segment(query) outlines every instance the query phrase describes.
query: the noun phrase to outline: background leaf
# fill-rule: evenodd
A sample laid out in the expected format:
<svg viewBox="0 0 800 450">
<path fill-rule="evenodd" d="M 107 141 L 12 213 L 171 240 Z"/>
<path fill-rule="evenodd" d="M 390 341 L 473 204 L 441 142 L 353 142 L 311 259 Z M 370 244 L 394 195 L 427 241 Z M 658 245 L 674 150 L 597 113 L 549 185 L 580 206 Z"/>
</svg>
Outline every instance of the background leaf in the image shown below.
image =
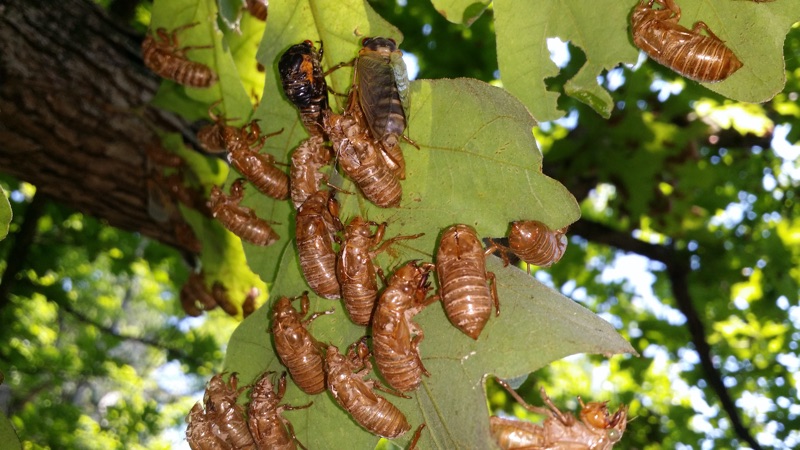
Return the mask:
<svg viewBox="0 0 800 450">
<path fill-rule="evenodd" d="M 11 207 L 7 197 L 4 190 L 0 186 L 0 240 L 4 239 L 7 235 L 9 230 L 9 226 L 11 222 L 13 215 Z"/>
<path fill-rule="evenodd" d="M 431 0 L 431 2 L 439 13 L 448 20 L 454 23 L 464 24 L 469 26 L 484 12 L 491 2 L 489 1 L 463 0 Z"/>
<path fill-rule="evenodd" d="M 557 108 L 558 93 L 546 91 L 545 80 L 558 74 L 558 69 L 551 60 L 546 40 L 555 36 L 578 47 L 586 54 L 586 63 L 564 88 L 568 94 L 588 104 L 607 119 L 613 106 L 610 95 L 597 83 L 596 76 L 622 63 L 631 64 L 636 61 L 638 50 L 632 43 L 629 25 L 630 14 L 637 1 L 597 0 L 588 8 L 586 2 L 575 0 L 546 0 L 537 2 L 535 14 L 520 14 L 528 3 L 520 0 L 498 0 L 493 3 L 497 36 L 498 63 L 504 87 L 520 99 L 537 119 L 543 121 L 557 119 L 565 114 Z M 697 20 L 703 20 L 734 52 L 745 66 L 727 80 L 719 83 L 702 83 L 706 87 L 732 99 L 751 102 L 767 101 L 783 89 L 784 82 L 783 41 L 791 25 L 800 18 L 800 2 L 779 2 L 759 3 L 743 1 L 685 0 L 680 2 L 682 13 L 680 24 L 690 29 Z M 596 12 L 603 11 L 602 19 Z"/>
</svg>

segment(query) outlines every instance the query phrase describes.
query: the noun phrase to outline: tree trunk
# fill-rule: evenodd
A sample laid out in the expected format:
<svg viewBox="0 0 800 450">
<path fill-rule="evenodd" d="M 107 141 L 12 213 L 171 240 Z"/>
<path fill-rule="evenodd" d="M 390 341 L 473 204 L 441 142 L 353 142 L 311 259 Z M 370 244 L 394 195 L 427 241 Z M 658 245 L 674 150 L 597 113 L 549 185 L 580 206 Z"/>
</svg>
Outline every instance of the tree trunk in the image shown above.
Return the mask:
<svg viewBox="0 0 800 450">
<path fill-rule="evenodd" d="M 0 2 L 0 40 L 3 44 L 0 53 L 0 171 L 35 185 L 38 191 L 83 213 L 95 216 L 116 227 L 140 233 L 176 247 L 186 249 L 177 239 L 173 222 L 159 222 L 148 214 L 147 166 L 146 147 L 159 141 L 157 132 L 180 132 L 186 136 L 194 135 L 183 120 L 163 111 L 147 106 L 161 80 L 142 64 L 140 48 L 142 37 L 111 21 L 104 11 L 88 0 L 39 1 L 8 0 Z"/>
</svg>

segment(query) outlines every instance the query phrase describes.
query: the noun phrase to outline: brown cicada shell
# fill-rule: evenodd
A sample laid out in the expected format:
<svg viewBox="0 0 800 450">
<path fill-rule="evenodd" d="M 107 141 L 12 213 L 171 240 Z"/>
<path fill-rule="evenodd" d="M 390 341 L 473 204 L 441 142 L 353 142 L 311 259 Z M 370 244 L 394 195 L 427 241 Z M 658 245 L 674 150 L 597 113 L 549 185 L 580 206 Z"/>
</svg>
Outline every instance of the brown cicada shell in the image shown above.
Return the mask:
<svg viewBox="0 0 800 450">
<path fill-rule="evenodd" d="M 323 137 L 318 136 L 312 136 L 301 143 L 292 153 L 290 171 L 290 195 L 294 206 L 297 210 L 310 196 L 318 191 L 320 183 L 325 177 L 321 170 L 325 166 L 331 163 L 332 157 L 330 146 L 325 145 Z"/>
<path fill-rule="evenodd" d="M 305 450 L 305 446 L 300 443 L 295 434 L 292 424 L 280 414 L 284 411 L 309 408 L 313 402 L 302 406 L 291 406 L 286 404 L 280 405 L 280 402 L 284 395 L 286 387 L 286 372 L 282 373 L 276 387 L 270 379 L 272 372 L 266 372 L 257 382 L 251 392 L 251 401 L 248 408 L 248 422 L 250 430 L 258 449 L 285 450 L 295 450 L 298 445 Z"/>
<path fill-rule="evenodd" d="M 538 221 L 517 221 L 512 223 L 508 237 L 510 250 L 526 263 L 544 267 L 548 267 L 559 261 L 565 252 L 567 246 L 566 227 L 556 230 L 552 230 L 543 223 Z"/>
<path fill-rule="evenodd" d="M 359 325 L 365 326 L 369 325 L 377 297 L 378 290 L 374 260 L 377 255 L 398 240 L 412 239 L 422 236 L 422 234 L 410 236 L 398 236 L 381 243 L 386 227 L 385 223 L 379 225 L 373 222 L 368 222 L 359 216 L 355 216 L 345 229 L 344 238 L 337 263 L 337 277 L 341 286 L 341 292 L 348 315 L 353 322 Z M 376 233 L 372 233 L 371 226 L 378 226 Z"/>
<path fill-rule="evenodd" d="M 484 250 L 474 229 L 466 225 L 460 224 L 447 228 L 442 235 L 436 257 L 436 270 L 440 288 L 439 292 L 448 318 L 454 326 L 472 338 L 477 339 L 491 315 L 492 303 L 498 316 L 500 311 L 494 274 L 485 270 L 485 257 L 497 249 L 493 246 Z M 491 280 L 491 290 L 487 284 Z"/>
<path fill-rule="evenodd" d="M 703 21 L 696 22 L 691 30 L 678 24 L 681 14 L 681 10 L 674 0 L 643 0 L 635 7 L 631 16 L 631 25 L 634 44 L 656 61 L 686 77 L 701 82 L 718 82 L 727 78 L 744 65 L 722 40 L 713 33 Z M 653 9 L 654 4 L 660 5 L 662 9 Z M 707 35 L 703 35 L 700 31 L 705 31 Z"/>
<path fill-rule="evenodd" d="M 310 40 L 290 47 L 280 58 L 278 67 L 283 89 L 287 97 L 298 109 L 304 126 L 311 136 L 324 138 L 326 134 L 323 122 L 323 114 L 330 110 L 328 102 L 328 90 L 321 64 L 323 53 L 322 44 L 318 52 Z"/>
<path fill-rule="evenodd" d="M 192 273 L 182 287 L 179 295 L 182 306 L 187 315 L 196 317 L 201 315 L 204 310 L 211 310 L 217 306 L 217 302 L 211 293 L 207 288 L 205 284 L 205 276 L 202 271 L 198 273 Z"/>
<path fill-rule="evenodd" d="M 610 450 L 621 439 L 627 424 L 627 407 L 623 404 L 613 416 L 609 411 L 606 402 L 590 402 L 586 404 L 578 397 L 582 408 L 579 422 L 572 414 L 561 412 L 541 388 L 540 393 L 547 408 L 528 405 L 504 380 L 496 380 L 527 410 L 546 417 L 542 425 L 494 416 L 490 417 L 490 426 L 492 434 L 502 449 L 558 449 L 565 448 L 579 450 Z"/>
<path fill-rule="evenodd" d="M 369 131 L 366 127 L 358 103 L 351 94 L 348 108 L 343 115 L 332 114 L 326 117 L 327 129 L 340 165 L 342 169 L 353 181 L 369 201 L 380 207 L 394 207 L 400 204 L 402 193 L 398 174 L 388 166 L 377 141 L 370 136 Z"/>
<path fill-rule="evenodd" d="M 260 295 L 260 291 L 257 287 L 252 287 L 248 292 L 242 305 L 242 309 L 243 317 L 247 317 L 255 311 L 256 307 L 255 301 Z"/>
<path fill-rule="evenodd" d="M 304 276 L 311 289 L 319 296 L 330 299 L 340 298 L 340 287 L 336 274 L 336 253 L 333 247 L 333 243 L 336 233 L 342 229 L 342 225 L 338 217 L 338 203 L 332 196 L 331 191 L 318 191 L 305 201 L 298 211 L 296 219 L 296 241 L 301 268 Z"/>
<path fill-rule="evenodd" d="M 268 14 L 268 0 L 246 0 L 245 7 L 249 13 L 258 19 L 262 21 L 266 21 Z"/>
<path fill-rule="evenodd" d="M 290 297 L 282 297 L 273 305 L 272 314 L 272 329 L 275 345 L 275 349 L 282 363 L 288 370 L 296 385 L 307 394 L 317 394 L 325 390 L 326 385 L 322 351 L 323 346 L 309 333 L 307 326 L 320 315 L 333 314 L 334 310 L 318 312 L 303 320 L 309 309 L 309 299 L 305 293 L 300 297 L 301 303 L 301 309 L 299 313 L 292 305 Z"/>
<path fill-rule="evenodd" d="M 245 388 L 239 388 L 236 373 L 232 373 L 227 383 L 223 379 L 221 374 L 214 375 L 207 385 L 204 397 L 205 411 L 197 404 L 193 407 L 187 419 L 187 440 L 192 449 L 255 449 L 255 444 L 245 419 L 243 406 L 237 404 L 236 400 Z"/>
<path fill-rule="evenodd" d="M 218 424 L 210 417 L 206 415 L 202 405 L 197 402 L 192 408 L 189 414 L 186 418 L 187 427 L 186 432 L 186 438 L 189 445 L 192 450 L 226 450 L 231 447 L 221 436 L 221 431 Z"/>
<path fill-rule="evenodd" d="M 226 133 L 236 133 L 237 128 L 227 125 L 227 121 L 225 117 L 216 115 L 213 110 L 221 101 L 221 99 L 210 106 L 208 110 L 208 115 L 214 123 L 203 126 L 197 133 L 197 139 L 205 151 L 216 154 L 223 153 L 227 150 L 225 138 Z"/>
<path fill-rule="evenodd" d="M 228 153 L 228 159 L 232 166 L 261 192 L 270 197 L 281 200 L 289 198 L 289 180 L 288 175 L 275 166 L 275 160 L 272 155 L 259 152 L 267 138 L 281 132 L 272 133 L 262 136 L 260 128 L 255 120 L 240 128 L 226 127 L 222 130 Z"/>
<path fill-rule="evenodd" d="M 433 268 L 432 264 L 418 264 L 413 260 L 396 270 L 378 301 L 372 323 L 373 352 L 378 369 L 390 387 L 404 392 L 415 390 L 421 383 L 422 375 L 431 376 L 424 367 L 418 349 L 424 337 L 423 330 L 411 320 L 419 312 L 437 298 L 426 299 L 429 286 L 427 280 L 429 271 Z"/>
<path fill-rule="evenodd" d="M 397 438 L 411 429 L 410 425 L 401 411 L 386 399 L 373 393 L 375 389 L 388 390 L 373 380 L 363 379 L 372 369 L 369 359 L 369 351 L 363 339 L 350 346 L 347 356 L 342 355 L 337 347 L 333 345 L 328 346 L 325 360 L 325 364 L 328 381 L 328 390 L 339 405 L 349 413 L 358 424 L 368 431 L 376 435 L 390 439 Z"/>
<path fill-rule="evenodd" d="M 243 179 L 238 179 L 230 187 L 230 196 L 226 196 L 219 187 L 213 186 L 209 202 L 214 217 L 218 219 L 222 225 L 242 239 L 254 244 L 262 246 L 270 245 L 280 239 L 271 227 L 268 222 L 257 217 L 253 209 L 238 205 L 244 196 Z"/>
<path fill-rule="evenodd" d="M 170 34 L 165 28 L 157 28 L 155 37 L 148 33 L 142 44 L 142 54 L 145 65 L 158 75 L 186 86 L 198 88 L 208 88 L 217 82 L 218 78 L 215 72 L 207 65 L 186 59 L 186 53 L 190 50 L 195 49 L 210 48 L 210 46 L 179 47 L 178 32 L 198 25 L 198 23 L 192 23 L 176 28 Z"/>
</svg>

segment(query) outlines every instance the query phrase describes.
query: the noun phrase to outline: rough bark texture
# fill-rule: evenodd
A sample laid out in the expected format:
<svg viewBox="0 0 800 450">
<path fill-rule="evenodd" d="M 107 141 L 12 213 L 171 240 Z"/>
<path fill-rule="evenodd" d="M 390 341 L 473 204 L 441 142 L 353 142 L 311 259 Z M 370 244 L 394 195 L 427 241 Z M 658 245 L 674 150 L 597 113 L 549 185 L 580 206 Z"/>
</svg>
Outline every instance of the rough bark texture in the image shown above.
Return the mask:
<svg viewBox="0 0 800 450">
<path fill-rule="evenodd" d="M 0 171 L 36 185 L 38 191 L 79 211 L 106 220 L 110 225 L 137 232 L 182 249 L 175 235 L 173 224 L 159 223 L 148 215 L 146 146 L 158 141 L 157 131 L 178 131 L 189 137 L 191 132 L 186 124 L 177 118 L 147 105 L 161 81 L 142 64 L 140 53 L 141 37 L 111 21 L 104 12 L 89 0 L 40 1 L 10 0 L 0 2 L 0 40 L 3 44 L 0 53 Z"/>
</svg>

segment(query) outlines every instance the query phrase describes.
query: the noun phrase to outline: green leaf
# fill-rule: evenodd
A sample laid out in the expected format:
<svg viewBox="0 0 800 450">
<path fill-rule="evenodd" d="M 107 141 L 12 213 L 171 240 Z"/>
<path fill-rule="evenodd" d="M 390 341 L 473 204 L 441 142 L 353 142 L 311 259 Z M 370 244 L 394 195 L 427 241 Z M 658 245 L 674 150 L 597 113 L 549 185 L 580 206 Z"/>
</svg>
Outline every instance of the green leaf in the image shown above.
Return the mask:
<svg viewBox="0 0 800 450">
<path fill-rule="evenodd" d="M 513 378 L 536 370 L 555 360 L 580 352 L 609 354 L 635 352 L 616 332 L 612 326 L 581 306 L 540 283 L 517 268 L 503 266 L 499 258 L 489 257 L 487 267 L 497 275 L 501 314 L 491 318 L 477 342 L 464 335 L 450 324 L 439 303 L 428 307 L 414 319 L 426 333 L 420 351 L 424 364 L 431 374 L 417 391 L 410 393 L 412 399 L 386 398 L 402 410 L 414 428 L 424 421 L 427 425 L 420 442 L 421 448 L 488 448 L 492 446 L 488 425 L 488 413 L 482 382 L 486 374 L 495 374 L 504 378 Z M 314 401 L 310 409 L 283 413 L 292 423 L 301 441 L 310 448 L 324 448 L 332 442 L 346 442 L 354 448 L 371 448 L 379 439 L 355 425 L 326 392 L 311 398 L 291 384 L 284 399 L 288 404 L 299 405 Z M 226 357 L 225 370 L 238 372 L 243 383 L 251 382 L 266 370 L 285 371 L 275 355 L 271 337 L 267 331 L 270 321 L 269 308 L 262 307 L 240 325 L 232 336 Z M 310 330 L 319 341 L 337 345 L 341 351 L 368 331 L 349 322 L 340 303 L 312 296 L 311 312 L 335 308 L 335 314 L 321 317 L 310 325 Z M 273 288 L 273 301 L 279 296 L 295 296 L 308 289 L 299 272 L 296 254 L 291 248 L 284 255 L 279 275 Z M 413 434 L 413 430 L 397 440 L 406 444 Z"/>
<path fill-rule="evenodd" d="M 3 240 L 8 235 L 9 227 L 11 221 L 13 216 L 12 210 L 10 204 L 2 187 L 0 187 L 0 240 Z"/>
<path fill-rule="evenodd" d="M 557 109 L 557 93 L 547 91 L 544 80 L 558 74 L 558 69 L 551 60 L 546 42 L 548 38 L 557 37 L 583 49 L 587 60 L 576 76 L 567 83 L 565 91 L 607 118 L 613 106 L 610 95 L 596 81 L 597 76 L 621 63 L 631 64 L 636 61 L 638 50 L 632 43 L 629 24 L 630 13 L 638 1 L 597 0 L 589 7 L 581 0 L 544 0 L 537 3 L 535 14 L 520 14 L 529 5 L 521 0 L 494 1 L 495 24 L 497 33 L 498 61 L 504 87 L 521 100 L 539 121 L 554 120 L 565 113 Z M 746 1 L 685 0 L 679 3 L 682 9 L 681 25 L 690 28 L 697 21 L 704 21 L 733 51 L 745 66 L 726 80 L 719 83 L 702 83 L 709 89 L 736 100 L 751 102 L 765 102 L 782 90 L 785 82 L 783 52 L 783 41 L 792 24 L 800 19 L 800 2 L 778 2 L 758 3 Z"/>
<path fill-rule="evenodd" d="M 241 79 L 233 59 L 229 44 L 217 24 L 218 10 L 214 0 L 156 0 L 153 5 L 151 29 L 164 28 L 168 31 L 196 22 L 195 26 L 178 32 L 179 47 L 201 47 L 210 46 L 210 48 L 197 48 L 187 51 L 186 58 L 207 65 L 218 74 L 219 81 L 208 88 L 184 88 L 189 98 L 207 105 L 220 101 L 219 109 L 226 117 L 237 118 L 244 122 L 250 117 L 252 108 L 248 93 Z"/>
<path fill-rule="evenodd" d="M 451 22 L 464 25 L 469 26 L 480 17 L 489 5 L 491 1 L 461 0 L 430 0 L 434 7 L 442 16 Z"/>
<path fill-rule="evenodd" d="M 3 448 L 9 450 L 21 450 L 22 446 L 18 437 L 9 419 L 2 413 L 0 413 L 0 442 L 3 442 Z"/>
</svg>

